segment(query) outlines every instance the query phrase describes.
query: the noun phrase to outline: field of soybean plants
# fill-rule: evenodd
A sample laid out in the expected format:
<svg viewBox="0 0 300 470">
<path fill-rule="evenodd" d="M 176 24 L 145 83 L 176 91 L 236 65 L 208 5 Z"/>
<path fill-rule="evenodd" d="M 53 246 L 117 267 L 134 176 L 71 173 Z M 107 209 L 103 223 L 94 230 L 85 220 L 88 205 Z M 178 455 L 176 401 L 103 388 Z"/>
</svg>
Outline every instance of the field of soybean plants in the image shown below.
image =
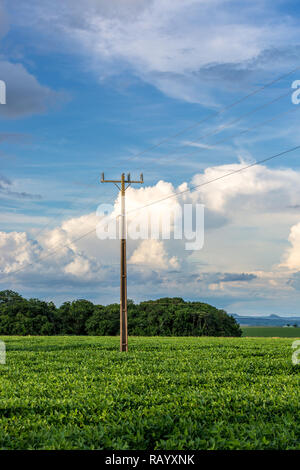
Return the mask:
<svg viewBox="0 0 300 470">
<path fill-rule="evenodd" d="M 300 338 L 300 327 L 267 327 L 261 326 L 257 327 L 253 326 L 247 327 L 242 327 L 243 336 L 248 337 L 269 337 L 296 338 Z"/>
<path fill-rule="evenodd" d="M 192 337 L 176 338 L 138 337 L 130 338 L 130 350 L 128 354 L 119 352 L 119 339 L 115 337 L 2 337 L 7 346 L 7 360 L 5 365 L 0 365 L 0 449 L 102 449 L 109 450 L 132 449 L 164 450 L 229 449 L 300 449 L 299 390 L 300 365 L 292 365 L 292 339 L 254 338 L 222 338 Z"/>
</svg>

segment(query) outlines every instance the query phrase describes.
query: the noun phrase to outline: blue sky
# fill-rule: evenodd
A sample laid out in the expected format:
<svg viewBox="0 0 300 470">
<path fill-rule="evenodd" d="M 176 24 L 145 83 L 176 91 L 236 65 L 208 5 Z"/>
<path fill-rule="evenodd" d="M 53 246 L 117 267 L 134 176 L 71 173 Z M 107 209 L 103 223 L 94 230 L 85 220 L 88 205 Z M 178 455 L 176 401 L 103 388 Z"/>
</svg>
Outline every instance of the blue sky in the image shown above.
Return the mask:
<svg viewBox="0 0 300 470">
<path fill-rule="evenodd" d="M 87 1 L 29 0 L 25 3 L 0 1 L 0 78 L 7 84 L 7 105 L 0 105 L 0 205 L 1 217 L 0 258 L 2 269 L 1 288 L 11 288 L 25 295 L 62 301 L 80 297 L 106 303 L 118 300 L 118 244 L 102 242 L 93 235 L 76 242 L 72 241 L 97 224 L 96 208 L 103 202 L 116 203 L 116 187 L 98 183 L 102 170 L 109 177 L 118 177 L 122 170 L 136 176 L 143 170 L 147 191 L 135 189 L 129 193 L 129 203 L 155 201 L 163 195 L 212 179 L 219 174 L 299 145 L 299 109 L 291 102 L 292 82 L 300 78 L 300 70 L 224 112 L 220 111 L 254 90 L 300 66 L 299 23 L 300 6 L 296 1 L 165 0 L 137 1 L 133 0 Z M 182 243 L 162 240 L 128 244 L 128 256 L 130 266 L 128 295 L 138 301 L 147 298 L 179 295 L 187 299 L 203 300 L 240 314 L 299 314 L 300 230 L 300 150 L 208 186 L 189 199 L 205 203 L 205 242 L 202 251 L 191 253 L 185 251 Z M 150 151 L 137 155 L 163 139 L 195 124 L 214 112 L 220 114 Z M 43 261 L 51 250 L 63 247 Z"/>
</svg>

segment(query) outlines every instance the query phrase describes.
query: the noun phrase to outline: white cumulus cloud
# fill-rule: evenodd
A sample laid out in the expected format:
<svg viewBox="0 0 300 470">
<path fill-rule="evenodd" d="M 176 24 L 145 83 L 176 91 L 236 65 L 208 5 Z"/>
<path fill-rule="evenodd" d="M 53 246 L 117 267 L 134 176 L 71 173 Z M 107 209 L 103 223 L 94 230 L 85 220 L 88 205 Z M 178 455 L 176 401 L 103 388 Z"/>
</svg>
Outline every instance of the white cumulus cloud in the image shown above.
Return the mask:
<svg viewBox="0 0 300 470">
<path fill-rule="evenodd" d="M 168 257 L 166 250 L 162 241 L 149 239 L 151 240 L 143 240 L 136 249 L 133 253 L 128 263 L 139 264 L 149 267 L 161 269 L 178 268 L 179 266 L 178 260 L 176 256 Z"/>
<path fill-rule="evenodd" d="M 291 227 L 289 236 L 288 238 L 291 245 L 286 251 L 284 255 L 284 260 L 281 264 L 281 266 L 286 267 L 292 270 L 300 271 L 300 222 Z"/>
</svg>

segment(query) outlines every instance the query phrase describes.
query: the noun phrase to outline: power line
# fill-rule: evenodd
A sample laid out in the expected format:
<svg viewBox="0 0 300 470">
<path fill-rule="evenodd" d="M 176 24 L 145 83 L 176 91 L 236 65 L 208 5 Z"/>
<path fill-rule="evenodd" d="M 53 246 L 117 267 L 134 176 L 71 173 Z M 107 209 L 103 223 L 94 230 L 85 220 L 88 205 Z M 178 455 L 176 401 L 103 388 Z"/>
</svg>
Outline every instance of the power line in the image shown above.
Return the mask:
<svg viewBox="0 0 300 470">
<path fill-rule="evenodd" d="M 182 191 L 178 191 L 158 200 L 153 201 L 143 206 L 138 207 L 130 210 L 125 213 L 126 217 L 130 213 L 135 212 L 154 205 L 174 197 L 184 194 L 193 190 L 197 191 L 202 187 L 215 182 L 236 174 L 240 173 L 250 168 L 290 153 L 296 150 L 300 149 L 300 145 L 294 147 L 271 156 L 258 161 L 254 162 L 243 167 L 232 171 L 210 180 L 199 184 L 198 185 L 194 185 L 187 189 Z M 43 260 L 56 253 L 62 249 L 69 246 L 74 243 L 95 232 L 95 229 L 93 229 L 83 234 L 69 243 L 59 247 L 55 250 L 38 259 L 36 262 L 30 263 L 16 270 L 9 273 L 5 273 L 6 277 L 10 275 L 15 274 L 38 262 Z"/>
<path fill-rule="evenodd" d="M 198 142 L 203 139 L 217 134 L 225 129 L 229 128 L 234 124 L 240 121 L 244 118 L 253 114 L 260 110 L 265 108 L 270 105 L 289 95 L 290 91 L 287 92 L 257 107 L 252 110 L 247 112 L 240 115 L 236 118 L 228 123 L 217 127 L 208 133 L 207 133 L 192 141 L 188 144 L 183 144 L 176 147 L 185 147 L 190 144 Z M 36 238 L 51 224 L 52 220 L 41 229 L 35 236 Z M 176 159 L 172 159 L 172 163 L 183 157 L 180 154 Z M 65 211 L 63 209 L 54 220 Z M 97 181 L 98 177 L 97 178 L 93 178 L 92 183 Z M 85 193 L 85 190 L 78 196 L 78 200 L 81 195 Z M 150 160 L 156 162 L 158 159 L 152 159 Z M 166 157 L 174 155 L 170 153 Z M 98 202 L 98 197 L 94 200 Z M 130 160 L 132 158 L 129 158 L 124 161 Z M 198 148 L 195 152 L 200 150 Z M 114 166 L 110 168 L 118 167 Z M 112 199 L 109 201 L 112 202 Z M 185 157 L 190 155 L 186 155 Z M 106 195 L 108 194 L 106 191 Z"/>
<path fill-rule="evenodd" d="M 191 156 L 200 151 L 208 150 L 212 150 L 216 144 L 224 143 L 225 142 L 238 136 L 258 128 L 275 120 L 287 114 L 299 111 L 300 108 L 295 106 L 294 107 L 286 111 L 278 113 L 271 118 L 254 125 L 248 128 L 244 129 L 239 132 L 218 140 L 214 142 L 213 146 L 210 148 L 200 148 L 195 149 L 193 153 L 183 155 L 179 155 L 176 159 L 168 159 L 167 162 L 172 162 L 172 163 L 176 162 L 180 158 L 185 158 Z M 99 198 L 98 197 L 93 200 L 93 206 L 89 206 L 90 208 L 94 207 L 94 204 L 98 202 Z M 156 162 L 158 159 L 151 159 L 150 161 Z M 276 99 L 279 99 L 287 95 L 282 95 Z M 270 102 L 265 104 L 266 107 Z M 113 202 L 112 198 L 109 202 Z M 250 112 L 254 112 L 254 110 Z"/>
<path fill-rule="evenodd" d="M 220 110 L 210 114 L 201 120 L 168 137 L 127 159 L 125 160 L 128 161 L 156 148 L 166 142 L 196 127 L 214 117 L 221 114 L 237 105 L 252 96 L 253 96 L 283 79 L 291 75 L 300 69 L 300 66 L 279 77 L 258 88 L 245 96 L 224 107 Z M 287 95 L 286 93 L 265 104 L 234 120 L 236 122 L 246 116 L 255 112 L 259 109 L 261 109 Z M 92 230 L 70 242 L 73 243 L 91 234 L 94 230 Z M 36 235 L 37 238 L 51 223 L 53 221 L 49 221 Z M 40 258 L 41 261 L 47 258 L 57 251 L 54 251 Z M 72 200 L 73 202 L 79 199 L 86 191 L 82 191 L 78 197 Z M 223 129 L 218 127 L 211 135 L 212 135 Z M 98 176 L 97 179 L 93 178 L 89 186 L 98 180 Z M 24 268 L 20 268 L 20 269 L 7 274 L 13 274 L 18 272 Z M 193 142 L 195 142 L 207 136 L 206 134 Z M 70 245 L 67 244 L 58 249 L 61 249 Z M 56 218 L 64 212 L 63 209 Z M 34 264 L 33 262 L 24 267 Z M 223 128 L 227 126 L 224 124 Z M 229 124 L 232 125 L 233 121 Z M 255 163 L 259 164 L 260 162 Z"/>
<path fill-rule="evenodd" d="M 189 192 L 194 189 L 202 187 L 227 177 L 241 172 L 246 170 L 250 168 L 266 162 L 284 155 L 292 152 L 298 149 L 300 149 L 300 145 L 287 150 L 258 161 L 254 162 L 253 163 L 239 169 L 235 170 L 220 176 L 216 178 L 200 184 L 192 186 L 185 190 L 176 192 L 170 195 L 158 200 L 154 201 L 139 208 L 136 208 L 126 212 L 126 215 L 137 210 L 143 209 L 145 208 L 164 201 L 173 197 Z"/>
<path fill-rule="evenodd" d="M 46 223 L 35 235 L 35 239 L 36 238 L 45 230 L 51 225 L 51 223 L 55 221 L 64 213 L 65 209 L 62 209 L 55 217 L 55 218 Z M 86 190 L 83 190 L 80 194 L 71 200 L 73 203 L 79 200 L 86 192 Z M 97 176 L 97 178 L 93 178 L 89 184 L 86 186 L 90 187 L 92 184 L 97 182 L 98 178 Z"/>
<path fill-rule="evenodd" d="M 288 92 L 281 95 L 255 108 L 254 109 L 243 114 L 226 124 L 220 127 L 218 126 L 217 128 L 210 132 L 201 136 L 197 139 L 191 142 L 193 143 L 197 142 L 202 139 L 206 137 L 215 135 L 223 130 L 240 121 L 247 116 L 254 114 L 258 111 L 265 108 L 271 104 L 291 94 L 289 90 Z M 286 114 L 291 111 L 295 111 L 299 108 L 296 107 L 291 110 L 287 111 L 283 113 L 279 113 L 274 117 L 264 122 L 264 121 L 260 124 L 251 127 L 247 130 L 244 130 L 235 135 L 240 135 L 240 134 L 252 129 L 256 128 L 265 123 L 270 122 L 282 115 Z M 172 164 L 180 158 L 185 158 L 191 154 L 183 156 L 181 155 L 174 159 L 169 159 L 166 161 L 172 161 Z M 221 143 L 235 136 L 230 136 L 215 142 L 217 143 Z M 195 152 L 199 152 L 198 148 Z M 152 161 L 156 161 L 156 159 L 152 159 Z M 170 153 L 167 157 L 172 155 Z M 182 145 L 186 147 L 186 144 Z"/>
<path fill-rule="evenodd" d="M 300 108 L 295 106 L 295 107 L 283 112 L 278 113 L 271 118 L 263 121 L 253 126 L 249 127 L 229 136 L 227 136 L 214 142 L 210 147 L 204 148 L 200 148 L 194 149 L 194 151 L 188 154 L 180 155 L 176 158 L 172 159 L 167 159 L 167 162 L 172 162 L 172 163 L 176 162 L 179 158 L 183 159 L 192 156 L 201 151 L 214 149 L 215 145 L 218 144 L 223 143 L 227 141 L 258 128 L 271 122 L 281 117 L 290 113 L 296 112 L 300 110 Z M 149 161 L 157 161 L 152 159 Z M 196 143 L 194 141 L 190 143 Z"/>
<path fill-rule="evenodd" d="M 198 121 L 192 125 L 187 127 L 180 131 L 164 139 L 131 157 L 130 159 L 140 156 L 177 137 L 188 131 L 193 129 L 212 118 L 217 116 L 234 107 L 267 88 L 287 77 L 300 70 L 300 66 L 291 71 L 273 80 L 251 92 L 243 97 L 224 107 L 220 110 L 210 114 L 203 118 L 202 120 Z"/>
<path fill-rule="evenodd" d="M 176 133 L 169 136 L 163 139 L 156 144 L 150 146 L 144 150 L 133 155 L 124 161 L 127 162 L 141 156 L 149 151 L 151 151 L 163 144 L 197 127 L 208 120 L 221 114 L 243 102 L 249 98 L 255 95 L 276 83 L 291 75 L 300 69 L 300 67 L 298 67 L 283 75 L 282 75 L 260 87 L 256 89 L 239 99 L 217 111 L 208 115 L 201 120 L 196 122 L 192 125 L 185 128 Z M 62 215 L 65 210 L 66 209 L 62 209 L 56 217 L 43 226 L 41 230 L 39 230 L 35 236 L 37 237 L 54 221 L 61 215 Z M 83 190 L 80 194 L 71 200 L 73 203 L 79 200 L 82 195 L 85 194 L 86 190 Z M 89 187 L 96 181 L 94 177 L 87 186 Z M 109 168 L 112 169 L 118 167 L 118 165 L 115 165 Z"/>
<path fill-rule="evenodd" d="M 12 274 L 15 274 L 23 270 L 27 267 L 32 266 L 38 262 L 43 261 L 48 258 L 52 255 L 56 254 L 59 251 L 65 248 L 70 248 L 70 245 L 79 241 L 89 235 L 95 232 L 95 228 L 93 228 L 93 229 L 72 240 L 70 242 L 63 245 L 60 245 L 55 249 L 51 251 L 44 256 L 40 257 L 36 262 L 29 263 L 23 267 L 19 268 L 19 269 L 12 272 L 6 273 L 4 273 L 8 276 Z"/>
</svg>

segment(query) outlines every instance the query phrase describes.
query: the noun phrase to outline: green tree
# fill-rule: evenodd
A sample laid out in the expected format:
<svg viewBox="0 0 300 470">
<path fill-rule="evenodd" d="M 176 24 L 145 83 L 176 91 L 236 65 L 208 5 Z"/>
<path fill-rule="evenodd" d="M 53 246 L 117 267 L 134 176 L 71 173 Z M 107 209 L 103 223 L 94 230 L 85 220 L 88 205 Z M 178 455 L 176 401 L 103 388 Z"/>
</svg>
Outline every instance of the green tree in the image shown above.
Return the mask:
<svg viewBox="0 0 300 470">
<path fill-rule="evenodd" d="M 87 332 L 89 335 L 110 336 L 118 335 L 120 326 L 119 327 L 120 317 L 120 304 L 112 304 L 108 306 L 103 306 L 99 305 L 95 306 L 94 314 L 87 320 L 86 325 Z"/>
<path fill-rule="evenodd" d="M 68 334 L 75 335 L 83 335 L 87 334 L 86 325 L 87 320 L 94 314 L 95 307 L 93 303 L 84 299 L 80 299 L 72 302 L 67 302 L 63 303 L 61 307 L 57 310 L 56 314 L 57 332 L 61 334 L 68 335 Z"/>
<path fill-rule="evenodd" d="M 25 299 L 18 294 L 11 291 L 2 291 L 0 294 L 0 334 L 33 335 L 50 335 L 55 333 L 54 322 L 54 317 L 55 307 L 53 303 L 49 303 L 36 299 Z"/>
<path fill-rule="evenodd" d="M 56 308 L 53 302 L 46 302 L 36 299 L 27 300 L 15 292 L 7 290 L 0 292 L 0 334 L 33 335 L 50 335 L 54 334 L 73 335 L 119 335 L 119 322 L 120 308 L 119 304 L 112 304 L 107 306 L 95 305 L 91 302 L 83 299 L 63 303 L 60 308 Z M 143 336 L 241 336 L 242 332 L 236 320 L 224 311 L 202 302 L 186 302 L 181 298 L 163 298 L 158 300 L 142 302 L 136 305 L 132 300 L 128 304 L 128 329 L 130 335 Z"/>
</svg>

